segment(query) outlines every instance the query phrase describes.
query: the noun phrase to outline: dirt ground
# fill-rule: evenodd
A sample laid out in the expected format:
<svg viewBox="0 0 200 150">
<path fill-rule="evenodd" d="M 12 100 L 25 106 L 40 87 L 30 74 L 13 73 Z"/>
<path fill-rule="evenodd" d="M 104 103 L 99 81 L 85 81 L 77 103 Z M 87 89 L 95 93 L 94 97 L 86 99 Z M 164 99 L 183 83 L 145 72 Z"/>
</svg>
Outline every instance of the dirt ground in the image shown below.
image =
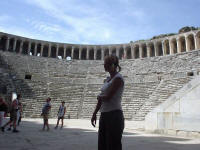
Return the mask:
<svg viewBox="0 0 200 150">
<path fill-rule="evenodd" d="M 98 127 L 94 128 L 90 125 L 90 120 L 75 120 L 71 119 L 69 120 L 65 120 L 65 125 L 63 129 L 58 128 L 56 131 L 54 128 L 56 123 L 56 119 L 50 119 L 50 131 L 42 131 L 42 119 L 23 119 L 22 124 L 17 128 L 21 131 L 18 133 L 14 133 L 11 131 L 4 130 L 6 131 L 4 133 L 0 131 L 0 150 L 97 150 L 97 135 Z M 162 135 L 152 134 L 145 133 L 141 131 L 127 129 L 125 128 L 122 141 L 123 145 L 123 150 L 200 150 L 200 139 L 196 138 L 184 138 L 172 136 L 166 136 Z"/>
</svg>

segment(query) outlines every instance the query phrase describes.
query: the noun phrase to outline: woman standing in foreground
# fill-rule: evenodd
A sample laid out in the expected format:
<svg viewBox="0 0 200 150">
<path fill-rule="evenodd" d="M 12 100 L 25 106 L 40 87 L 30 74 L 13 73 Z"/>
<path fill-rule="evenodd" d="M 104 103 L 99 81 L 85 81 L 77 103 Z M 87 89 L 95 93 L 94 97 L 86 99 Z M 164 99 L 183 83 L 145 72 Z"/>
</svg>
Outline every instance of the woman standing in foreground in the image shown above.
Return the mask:
<svg viewBox="0 0 200 150">
<path fill-rule="evenodd" d="M 96 115 L 99 110 L 100 110 L 101 114 L 99 122 L 98 141 L 98 150 L 122 150 L 122 142 L 121 144 L 122 135 L 124 127 L 124 119 L 121 104 L 121 100 L 124 88 L 124 80 L 122 76 L 117 70 L 117 67 L 121 71 L 121 67 L 119 66 L 119 62 L 118 57 L 114 56 L 110 55 L 112 56 L 106 56 L 104 60 L 104 68 L 106 72 L 109 72 L 110 76 L 110 77 L 106 79 L 104 84 L 101 89 L 101 92 L 97 98 L 98 102 L 97 103 L 96 108 L 91 119 L 91 123 L 95 128 L 96 122 Z"/>
</svg>

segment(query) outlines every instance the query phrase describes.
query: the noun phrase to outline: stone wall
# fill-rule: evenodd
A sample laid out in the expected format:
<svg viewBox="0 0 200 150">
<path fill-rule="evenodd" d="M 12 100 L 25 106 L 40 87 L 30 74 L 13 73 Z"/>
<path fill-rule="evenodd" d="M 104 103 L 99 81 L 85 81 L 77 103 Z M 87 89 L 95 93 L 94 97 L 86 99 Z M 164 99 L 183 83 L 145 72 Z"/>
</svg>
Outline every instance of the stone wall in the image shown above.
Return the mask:
<svg viewBox="0 0 200 150">
<path fill-rule="evenodd" d="M 149 113 L 145 116 L 145 129 L 148 131 L 155 131 L 159 133 L 163 133 L 179 135 L 182 134 L 185 136 L 196 135 L 200 136 L 200 129 L 199 124 L 200 120 L 199 117 L 200 113 L 199 109 L 200 105 L 200 91 L 199 93 L 200 87 L 200 77 L 198 74 L 195 78 L 183 86 L 180 90 L 173 94 L 164 102 L 156 107 Z"/>
<path fill-rule="evenodd" d="M 56 117 L 59 105 L 63 99 L 66 103 L 67 109 L 66 118 L 90 118 L 97 102 L 96 98 L 103 83 L 103 79 L 105 79 L 108 74 L 104 72 L 103 65 L 103 61 L 99 60 L 73 60 L 69 61 L 56 59 L 25 55 L 0 51 L 0 59 L 1 77 L 11 82 L 14 87 L 8 86 L 8 90 L 14 90 L 17 92 L 22 94 L 22 101 L 24 108 L 24 117 L 40 117 L 41 109 L 47 97 L 52 97 L 52 109 L 51 116 Z M 200 58 L 199 60 L 200 51 L 198 50 L 166 56 L 138 59 L 122 60 L 120 63 L 122 67 L 122 72 L 121 72 L 125 79 L 125 89 L 122 103 L 125 116 L 126 119 L 133 120 L 144 120 L 145 115 L 158 105 L 162 103 L 171 95 L 177 91 L 193 78 L 192 76 L 198 74 L 200 69 Z M 25 75 L 31 75 L 31 79 L 25 79 Z M 0 85 L 3 86 L 7 83 L 1 81 Z M 7 71 L 7 75 L 3 74 Z"/>
</svg>

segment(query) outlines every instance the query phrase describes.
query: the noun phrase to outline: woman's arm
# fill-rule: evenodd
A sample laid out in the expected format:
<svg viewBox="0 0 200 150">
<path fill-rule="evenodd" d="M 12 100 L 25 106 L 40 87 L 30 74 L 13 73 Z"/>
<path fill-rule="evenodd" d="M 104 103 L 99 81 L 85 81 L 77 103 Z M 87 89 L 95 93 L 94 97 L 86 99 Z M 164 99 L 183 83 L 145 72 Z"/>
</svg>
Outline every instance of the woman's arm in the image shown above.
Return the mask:
<svg viewBox="0 0 200 150">
<path fill-rule="evenodd" d="M 98 96 L 98 99 L 102 100 L 100 101 L 105 101 L 105 102 L 110 100 L 120 87 L 124 85 L 124 83 L 122 79 L 118 77 L 116 77 L 111 84 L 111 87 L 110 85 L 108 92 L 107 90 L 107 95 L 102 95 Z"/>
<path fill-rule="evenodd" d="M 64 107 L 64 115 L 62 116 L 65 116 L 66 111 L 66 107 Z"/>
<path fill-rule="evenodd" d="M 95 128 L 96 124 L 96 115 L 100 108 L 102 103 L 102 101 L 98 99 L 98 101 L 94 112 L 93 113 L 91 120 L 91 123 Z"/>
</svg>

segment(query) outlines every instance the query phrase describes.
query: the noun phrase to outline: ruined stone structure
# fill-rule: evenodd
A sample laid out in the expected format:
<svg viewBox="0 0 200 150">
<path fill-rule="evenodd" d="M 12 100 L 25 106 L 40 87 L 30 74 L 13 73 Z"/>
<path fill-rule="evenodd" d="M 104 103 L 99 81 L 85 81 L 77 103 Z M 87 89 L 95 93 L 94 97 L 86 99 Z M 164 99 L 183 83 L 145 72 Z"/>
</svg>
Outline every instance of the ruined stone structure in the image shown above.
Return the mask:
<svg viewBox="0 0 200 150">
<path fill-rule="evenodd" d="M 40 117 L 41 109 L 46 98 L 50 96 L 52 99 L 52 117 L 56 117 L 56 113 L 61 101 L 65 99 L 67 108 L 66 118 L 90 118 L 95 107 L 96 103 L 96 98 L 102 85 L 104 80 L 108 74 L 104 73 L 103 64 L 104 55 L 115 54 L 121 59 L 120 63 L 122 68 L 122 74 L 125 79 L 125 89 L 122 102 L 125 118 L 129 120 L 140 121 L 144 121 L 147 114 L 155 108 L 166 101 L 183 87 L 199 75 L 200 67 L 200 29 L 167 37 L 150 40 L 127 43 L 128 44 L 100 45 L 85 45 L 58 43 L 31 39 L 4 33 L 0 33 L 0 91 L 6 98 L 14 91 L 22 94 L 22 101 L 24 108 L 24 117 Z M 72 57 L 71 61 L 66 60 L 67 57 Z M 61 59 L 56 59 L 59 55 Z"/>
<path fill-rule="evenodd" d="M 35 56 L 39 55 L 45 57 L 58 58 L 59 55 L 64 59 L 69 56 L 73 59 L 86 60 L 103 60 L 105 55 L 112 54 L 116 54 L 121 60 L 123 56 L 123 58 L 128 59 L 133 59 L 151 57 L 160 56 L 164 56 L 177 53 L 186 52 L 197 49 L 200 49 L 200 34 L 199 30 L 195 30 L 190 32 L 180 34 L 158 39 L 142 41 L 124 44 L 102 45 L 84 45 L 72 44 L 58 43 L 46 41 L 35 40 L 3 33 L 0 33 L 0 49 L 5 51 L 16 52 L 16 53 L 30 55 L 30 53 Z"/>
</svg>

